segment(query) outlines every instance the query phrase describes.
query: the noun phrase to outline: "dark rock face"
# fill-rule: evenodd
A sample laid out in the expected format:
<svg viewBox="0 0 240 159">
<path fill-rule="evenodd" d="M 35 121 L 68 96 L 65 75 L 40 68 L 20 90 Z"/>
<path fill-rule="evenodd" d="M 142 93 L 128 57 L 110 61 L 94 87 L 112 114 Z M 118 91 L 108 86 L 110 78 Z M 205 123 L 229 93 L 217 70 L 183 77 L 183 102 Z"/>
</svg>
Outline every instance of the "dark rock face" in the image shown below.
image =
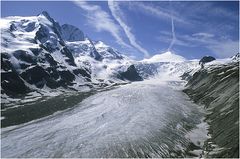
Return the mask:
<svg viewBox="0 0 240 159">
<path fill-rule="evenodd" d="M 59 71 L 59 73 L 61 77 L 62 81 L 66 82 L 65 83 L 71 82 L 76 79 L 75 78 L 75 77 L 69 70 L 65 70 L 63 71 Z"/>
<path fill-rule="evenodd" d="M 46 17 L 49 21 L 53 23 L 54 21 L 50 16 L 47 11 L 43 11 L 40 15 L 42 15 Z"/>
<path fill-rule="evenodd" d="M 204 104 L 206 109 L 209 109 L 205 119 L 210 127 L 209 128 L 209 134 L 212 136 L 205 143 L 205 148 L 207 152 L 205 157 L 216 158 L 239 158 L 239 94 L 239 62 L 234 62 L 227 65 L 219 65 L 218 67 L 210 68 L 210 70 L 202 69 L 193 75 L 188 82 L 187 87 L 184 92 L 188 94 L 191 99 L 195 102 L 200 104 Z M 212 144 L 216 144 L 221 148 L 223 148 L 223 150 L 213 153 L 214 151 Z"/>
<path fill-rule="evenodd" d="M 95 48 L 91 53 L 90 56 L 94 58 L 96 60 L 101 61 L 103 58 L 96 50 Z"/>
<path fill-rule="evenodd" d="M 11 63 L 9 59 L 10 59 L 10 55 L 6 53 L 1 53 L 1 70 L 2 68 L 1 75 L 1 81 L 2 93 L 5 93 L 10 96 L 15 96 L 19 94 L 23 94 L 29 92 L 30 90 L 25 84 L 23 80 L 19 76 L 15 69 Z"/>
<path fill-rule="evenodd" d="M 37 85 L 35 86 L 39 88 L 43 88 L 43 87 L 46 83 L 47 79 L 51 78 L 50 77 L 50 75 L 41 67 L 37 65 L 29 68 L 28 68 L 19 75 L 27 82 L 31 84 Z"/>
<path fill-rule="evenodd" d="M 190 80 L 192 76 L 188 73 L 190 72 L 185 72 L 180 76 L 182 79 L 183 80 L 189 81 Z"/>
<path fill-rule="evenodd" d="M 38 65 L 33 66 L 29 67 L 23 71 L 20 75 L 27 83 L 32 84 L 39 88 L 43 88 L 44 86 L 45 85 L 52 89 L 54 89 L 61 86 L 66 87 L 69 85 L 72 85 L 72 83 L 75 79 L 75 75 L 73 73 L 66 69 L 60 71 L 56 69 L 59 67 L 49 67 L 45 69 Z"/>
<path fill-rule="evenodd" d="M 67 47 L 63 47 L 60 51 L 61 53 L 67 57 L 68 58 L 64 61 L 68 62 L 69 65 L 76 66 L 73 55 L 72 54 L 68 48 Z"/>
<path fill-rule="evenodd" d="M 42 52 L 43 49 L 41 48 L 29 48 L 34 55 L 37 56 L 38 56 L 40 52 Z"/>
<path fill-rule="evenodd" d="M 84 77 L 85 77 L 86 80 L 90 82 L 91 80 L 91 76 L 89 72 L 89 71 L 82 69 L 77 69 L 73 70 L 73 73 L 76 75 L 80 75 Z"/>
<path fill-rule="evenodd" d="M 121 78 L 131 81 L 142 81 L 143 79 L 138 73 L 134 65 L 130 65 L 125 72 L 121 72 L 120 74 L 120 78 Z"/>
<path fill-rule="evenodd" d="M 35 40 L 38 40 L 42 43 L 46 42 L 48 40 L 49 36 L 49 32 L 48 28 L 40 24 L 40 28 L 39 29 L 36 33 Z"/>
<path fill-rule="evenodd" d="M 10 29 L 11 32 L 16 30 L 17 29 L 14 23 L 12 24 L 11 24 L 9 29 Z"/>
<path fill-rule="evenodd" d="M 9 72 L 1 72 L 1 86 L 3 90 L 7 95 L 14 96 L 19 94 L 23 94 L 29 92 L 30 90 L 24 83 L 24 81 L 20 78 L 16 72 L 11 71 Z"/>
<path fill-rule="evenodd" d="M 216 60 L 214 57 L 210 56 L 204 56 L 199 62 L 199 64 L 203 64 Z"/>
<path fill-rule="evenodd" d="M 8 71 L 13 69 L 13 67 L 10 61 L 9 62 L 10 56 L 6 53 L 1 53 L 1 69 L 5 70 L 3 71 Z"/>
<path fill-rule="evenodd" d="M 32 32 L 35 28 L 35 22 L 32 22 L 28 23 L 28 25 L 23 29 L 28 32 Z"/>
<path fill-rule="evenodd" d="M 95 47 L 91 39 L 89 39 L 90 44 L 91 43 L 93 47 L 91 52 L 90 55 L 92 57 L 96 60 L 101 61 L 103 58 L 98 52 Z"/>
<path fill-rule="evenodd" d="M 50 54 L 45 54 L 45 58 L 48 63 L 52 66 L 57 66 L 58 63 L 56 62 Z"/>
<path fill-rule="evenodd" d="M 35 57 L 30 55 L 27 51 L 19 50 L 16 51 L 15 52 L 14 50 L 13 55 L 15 58 L 28 63 L 35 63 L 36 65 L 36 58 Z"/>
<path fill-rule="evenodd" d="M 56 35 L 57 35 L 59 39 L 58 39 L 61 43 L 65 43 L 64 42 L 61 36 L 61 27 L 58 22 L 57 22 L 52 18 L 50 16 L 46 11 L 44 11 L 40 14 L 46 17 L 52 24 L 52 28 L 51 28 Z"/>
</svg>

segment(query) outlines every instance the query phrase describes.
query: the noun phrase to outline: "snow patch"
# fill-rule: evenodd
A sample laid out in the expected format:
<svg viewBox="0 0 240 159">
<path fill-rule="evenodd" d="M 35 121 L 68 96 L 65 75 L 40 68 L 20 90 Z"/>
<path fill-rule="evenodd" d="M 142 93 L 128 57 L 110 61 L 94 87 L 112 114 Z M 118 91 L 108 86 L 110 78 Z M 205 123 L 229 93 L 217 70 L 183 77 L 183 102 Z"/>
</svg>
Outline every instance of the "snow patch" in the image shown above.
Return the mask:
<svg viewBox="0 0 240 159">
<path fill-rule="evenodd" d="M 205 122 L 203 122 L 203 119 L 201 123 L 197 125 L 197 127 L 189 132 L 184 136 L 189 139 L 190 139 L 191 142 L 197 146 L 201 147 L 202 148 L 204 144 L 204 140 L 205 142 L 210 136 L 208 135 L 208 131 L 209 125 Z"/>
</svg>

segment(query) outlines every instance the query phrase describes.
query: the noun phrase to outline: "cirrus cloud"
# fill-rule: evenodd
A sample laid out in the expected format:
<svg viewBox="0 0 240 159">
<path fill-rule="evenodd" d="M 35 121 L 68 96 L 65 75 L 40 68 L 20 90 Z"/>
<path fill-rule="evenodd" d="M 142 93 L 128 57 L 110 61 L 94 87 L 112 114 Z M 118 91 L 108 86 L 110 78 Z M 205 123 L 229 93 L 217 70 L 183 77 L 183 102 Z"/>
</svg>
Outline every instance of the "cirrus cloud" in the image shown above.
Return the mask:
<svg viewBox="0 0 240 159">
<path fill-rule="evenodd" d="M 91 5 L 84 1 L 73 1 L 78 7 L 82 9 L 88 13 L 86 16 L 89 24 L 91 24 L 91 26 L 95 27 L 97 31 L 105 31 L 110 33 L 116 40 L 119 45 L 130 48 L 132 47 L 128 45 L 128 44 L 124 42 L 123 38 L 121 36 L 121 31 L 119 25 L 116 24 L 108 13 L 101 8 L 100 6 L 91 4 Z"/>
<path fill-rule="evenodd" d="M 143 48 L 143 47 L 138 44 L 134 35 L 131 31 L 131 28 L 125 23 L 123 19 L 124 19 L 124 17 L 123 13 L 120 8 L 118 4 L 116 4 L 118 3 L 111 0 L 109 2 L 108 0 L 108 5 L 111 12 L 113 16 L 122 28 L 124 31 L 129 40 L 130 44 L 135 48 L 143 53 L 145 57 L 149 57 L 149 55 L 148 51 Z"/>
</svg>

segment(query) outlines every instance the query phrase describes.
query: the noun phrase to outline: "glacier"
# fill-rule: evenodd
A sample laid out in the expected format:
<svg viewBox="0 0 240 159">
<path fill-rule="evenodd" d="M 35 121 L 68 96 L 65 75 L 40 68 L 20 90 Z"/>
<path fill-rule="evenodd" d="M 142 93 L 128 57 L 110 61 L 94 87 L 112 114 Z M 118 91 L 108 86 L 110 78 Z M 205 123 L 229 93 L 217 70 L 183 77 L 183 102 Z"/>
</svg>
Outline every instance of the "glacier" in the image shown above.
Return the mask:
<svg viewBox="0 0 240 159">
<path fill-rule="evenodd" d="M 179 86 L 179 81 L 164 81 L 152 79 L 123 86 L 109 91 L 101 92 L 89 97 L 78 104 L 73 108 L 32 122 L 5 128 L 2 129 L 2 157 L 184 157 L 188 146 L 191 141 L 185 136 L 189 130 L 200 124 L 204 114 L 197 105 L 191 102 L 187 96 L 182 92 Z"/>
</svg>

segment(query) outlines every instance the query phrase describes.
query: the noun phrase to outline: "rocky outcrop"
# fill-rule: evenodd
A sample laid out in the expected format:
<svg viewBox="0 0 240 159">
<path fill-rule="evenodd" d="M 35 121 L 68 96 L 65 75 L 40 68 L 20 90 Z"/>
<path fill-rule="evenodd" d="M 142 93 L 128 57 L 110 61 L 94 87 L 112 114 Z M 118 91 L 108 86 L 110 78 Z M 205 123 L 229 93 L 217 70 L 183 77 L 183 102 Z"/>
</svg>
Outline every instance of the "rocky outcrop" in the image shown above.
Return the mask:
<svg viewBox="0 0 240 159">
<path fill-rule="evenodd" d="M 216 60 L 214 57 L 210 56 L 204 56 L 199 62 L 199 64 L 203 63 L 203 64 Z"/>
<path fill-rule="evenodd" d="M 143 79 L 138 73 L 134 65 L 130 65 L 127 69 L 126 71 L 119 73 L 120 77 L 118 78 L 131 81 L 142 81 Z"/>
<path fill-rule="evenodd" d="M 232 62 L 225 65 L 218 65 L 209 67 L 206 69 L 202 69 L 195 73 L 193 75 L 188 82 L 187 87 L 183 92 L 187 93 L 194 102 L 204 105 L 205 109 L 207 110 L 206 121 L 209 125 L 209 134 L 211 137 L 205 143 L 205 151 L 207 152 L 206 156 L 209 157 L 239 158 L 239 62 Z"/>
<path fill-rule="evenodd" d="M 201 68 L 204 68 L 204 64 L 212 61 L 216 60 L 214 57 L 210 56 L 204 56 L 199 62 L 199 63 L 201 66 Z"/>
<path fill-rule="evenodd" d="M 40 66 L 36 65 L 36 66 L 29 67 L 23 71 L 20 75 L 24 80 L 30 84 L 34 84 L 39 88 L 43 88 L 43 86 L 48 82 L 46 82 L 50 77 L 50 75 Z"/>
<path fill-rule="evenodd" d="M 138 63 L 137 65 L 136 63 L 136 68 L 141 77 L 145 78 L 143 79 L 149 79 L 147 78 L 153 77 L 158 74 L 158 69 L 160 66 L 160 64 L 156 63 Z"/>
<path fill-rule="evenodd" d="M 16 96 L 20 94 L 24 94 L 30 91 L 30 90 L 25 84 L 22 78 L 19 77 L 17 73 L 13 71 L 8 71 L 10 72 L 2 72 L 1 75 L 1 86 L 2 88 L 1 93 L 5 93 L 10 96 Z"/>
<path fill-rule="evenodd" d="M 240 57 L 240 53 L 238 53 L 230 58 L 233 59 L 231 60 L 238 62 L 239 62 Z"/>
<path fill-rule="evenodd" d="M 5 53 L 1 53 L 1 70 L 2 68 L 1 75 L 1 92 L 2 94 L 5 93 L 10 96 L 15 96 L 19 94 L 24 94 L 30 91 L 30 90 L 25 84 L 23 79 L 19 77 L 18 72 L 17 74 L 16 70 L 13 65 L 10 61 L 11 56 L 9 54 Z"/>
</svg>

